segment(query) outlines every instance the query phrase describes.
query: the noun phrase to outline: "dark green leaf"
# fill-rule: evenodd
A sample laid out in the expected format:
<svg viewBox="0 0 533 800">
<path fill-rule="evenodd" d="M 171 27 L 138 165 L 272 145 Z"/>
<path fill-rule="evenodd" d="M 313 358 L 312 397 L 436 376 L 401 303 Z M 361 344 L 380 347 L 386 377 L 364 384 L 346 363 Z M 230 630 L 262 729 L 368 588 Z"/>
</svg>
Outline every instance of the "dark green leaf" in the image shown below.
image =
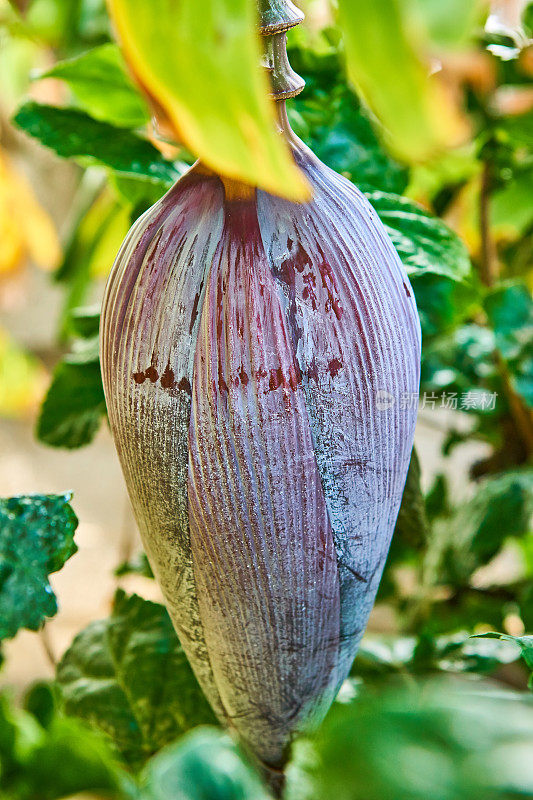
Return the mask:
<svg viewBox="0 0 533 800">
<path fill-rule="evenodd" d="M 439 474 L 436 477 L 432 486 L 426 496 L 425 503 L 427 517 L 430 521 L 439 516 L 445 514 L 450 511 L 449 502 L 448 485 L 447 480 L 444 474 Z"/>
<path fill-rule="evenodd" d="M 476 568 L 487 562 L 495 556 L 507 538 L 524 536 L 529 530 L 533 503 L 533 470 L 526 470 L 503 474 L 485 481 L 471 500 L 458 508 L 448 518 L 436 520 L 432 533 L 429 560 L 435 579 L 445 583 L 464 585 Z"/>
<path fill-rule="evenodd" d="M 32 102 L 28 102 L 19 109 L 14 118 L 16 125 L 64 158 L 74 158 L 81 159 L 86 163 L 96 163 L 110 168 L 116 172 L 161 184 L 168 188 L 180 177 L 180 169 L 172 162 L 165 160 L 161 154 L 149 141 L 138 136 L 129 129 L 117 127 L 95 119 L 81 111 L 71 108 L 61 108 Z"/>
<path fill-rule="evenodd" d="M 119 791 L 131 782 L 118 767 L 102 738 L 77 721 L 52 714 L 43 727 L 39 717 L 15 707 L 5 695 L 0 695 L 0 758 L 1 796 L 7 800 L 54 800 L 82 792 L 105 792 L 105 796 L 111 799 L 125 796 Z"/>
<path fill-rule="evenodd" d="M 123 200 L 130 204 L 134 209 L 141 206 L 145 210 L 153 205 L 162 197 L 166 190 L 166 186 L 162 184 L 151 183 L 144 180 L 117 174 L 112 174 L 112 182 L 114 187 Z"/>
<path fill-rule="evenodd" d="M 489 632 L 484 634 L 480 634 L 472 638 L 494 638 L 506 641 L 510 641 L 516 644 L 520 650 L 520 654 L 526 665 L 531 672 L 530 681 L 530 688 L 533 688 L 533 635 L 515 636 L 494 632 Z"/>
<path fill-rule="evenodd" d="M 401 538 L 411 547 L 417 548 L 423 545 L 426 540 L 428 532 L 428 525 L 426 517 L 424 497 L 421 490 L 420 479 L 420 465 L 416 449 L 413 448 L 405 486 L 394 535 Z"/>
<path fill-rule="evenodd" d="M 78 635 L 60 663 L 57 674 L 67 713 L 81 717 L 109 735 L 129 762 L 138 765 L 154 752 L 187 730 L 203 723 L 214 723 L 215 719 L 196 681 L 164 607 L 147 601 L 135 595 L 128 597 L 120 590 L 116 595 L 112 614 L 108 619 L 93 623 Z"/>
<path fill-rule="evenodd" d="M 407 198 L 393 194 L 377 191 L 365 192 L 385 226 L 409 274 L 430 273 L 443 276 L 458 282 L 469 277 L 471 267 L 467 249 L 458 236 L 439 219 L 426 211 L 420 206 Z"/>
<path fill-rule="evenodd" d="M 116 796 L 125 777 L 121 779 L 118 768 L 114 764 L 106 743 L 92 732 L 75 720 L 69 720 L 60 717 L 52 723 L 48 729 L 46 737 L 39 746 L 34 749 L 25 765 L 25 775 L 31 779 L 33 790 L 28 796 L 28 800 L 33 800 L 37 797 L 47 800 L 69 796 L 82 791 L 97 790 L 109 791 Z"/>
<path fill-rule="evenodd" d="M 420 557 L 420 552 L 424 549 L 428 534 L 428 525 L 426 516 L 424 499 L 420 485 L 420 465 L 416 451 L 413 447 L 411 459 L 401 504 L 389 552 L 386 568 L 380 583 L 377 602 L 389 600 L 395 593 L 397 588 L 396 584 L 395 567 L 400 564 Z"/>
<path fill-rule="evenodd" d="M 423 338 L 427 343 L 428 337 L 433 337 L 454 329 L 472 313 L 479 306 L 479 292 L 475 285 L 458 281 L 442 276 L 429 273 L 418 272 L 410 275 L 410 279 L 415 295 L 421 323 Z"/>
<path fill-rule="evenodd" d="M 131 574 L 135 574 L 150 578 L 154 578 L 154 576 L 145 553 L 141 552 L 129 560 L 122 563 L 116 568 L 114 574 L 118 577 L 120 577 Z"/>
<path fill-rule="evenodd" d="M 406 188 L 408 177 L 407 169 L 399 164 L 386 153 L 361 107 L 357 96 L 348 85 L 337 53 L 331 47 L 325 54 L 317 53 L 312 49 L 301 46 L 290 48 L 290 58 L 295 68 L 306 80 L 306 91 L 293 101 L 289 109 L 290 120 L 296 133 L 306 142 L 320 159 L 334 170 L 343 174 L 359 186 L 370 187 L 399 194 Z"/>
<path fill-rule="evenodd" d="M 99 331 L 100 313 L 100 306 L 93 306 L 89 307 L 78 307 L 72 310 L 70 324 L 70 328 L 73 336 L 85 339 L 93 339 L 98 336 Z"/>
<path fill-rule="evenodd" d="M 203 728 L 189 734 L 178 742 L 166 748 L 149 762 L 144 774 L 142 800 L 216 800 L 268 800 L 270 795 L 262 784 L 258 776 L 246 761 L 236 744 L 227 734 L 215 729 Z"/>
<path fill-rule="evenodd" d="M 484 307 L 496 337 L 496 345 L 506 359 L 517 359 L 525 349 L 529 348 L 531 354 L 533 323 L 533 301 L 530 293 L 525 285 L 517 284 L 509 284 L 498 287 L 487 295 L 484 303 Z"/>
<path fill-rule="evenodd" d="M 424 675 L 434 672 L 469 673 L 488 674 L 493 672 L 502 665 L 515 662 L 520 656 L 519 648 L 508 643 L 476 642 L 466 633 L 461 633 L 434 637 L 427 633 L 417 636 L 364 636 L 352 669 L 353 675 L 362 677 L 366 680 L 400 674 Z"/>
<path fill-rule="evenodd" d="M 69 503 L 71 494 L 23 496 L 0 500 L 0 640 L 14 636 L 21 627 L 36 631 L 46 618 L 54 615 L 57 611 L 57 601 L 48 579 L 49 574 L 58 571 L 77 550 L 73 538 L 77 525 L 77 519 Z"/>
<path fill-rule="evenodd" d="M 516 115 L 508 116 L 499 123 L 509 137 L 511 144 L 518 147 L 528 148 L 529 150 L 533 149 L 533 111 L 528 112 L 520 115 Z"/>
<path fill-rule="evenodd" d="M 426 345 L 423 354 L 421 382 L 424 390 L 440 392 L 444 390 L 451 393 L 455 391 L 457 408 L 461 409 L 463 405 L 463 395 L 472 391 L 480 392 L 484 389 L 498 390 L 494 383 L 497 377 L 493 357 L 495 338 L 491 330 L 483 326 L 471 324 L 461 326 L 448 335 L 442 335 Z M 502 398 L 498 398 L 495 407 L 499 407 Z"/>
<path fill-rule="evenodd" d="M 525 470 L 521 472 L 511 472 L 488 480 L 479 490 L 471 501 L 459 510 L 455 519 L 460 539 L 476 552 L 481 559 L 488 560 L 496 553 L 505 538 L 512 536 L 521 536 L 528 532 L 533 508 L 533 470 Z"/>
<path fill-rule="evenodd" d="M 105 44 L 70 59 L 59 62 L 50 69 L 40 74 L 39 78 L 53 77 L 64 80 L 72 90 L 81 108 L 95 118 L 122 127 L 138 127 L 144 125 L 149 119 L 150 114 L 144 101 L 127 75 L 122 57 L 116 44 Z"/>
<path fill-rule="evenodd" d="M 316 784 L 314 796 L 339 800 L 383 800 L 390 798 L 410 800 L 509 800 L 513 797 L 528 797 L 533 791 L 533 761 L 525 756 L 533 746 L 533 707 L 529 698 L 513 692 L 491 691 L 489 686 L 474 685 L 454 677 L 407 688 L 397 684 L 377 691 L 362 693 L 350 703 L 335 703 L 316 739 L 316 757 L 310 770 Z"/>
<path fill-rule="evenodd" d="M 106 412 L 105 400 L 101 377 L 98 353 L 98 336 L 78 342 L 74 352 L 60 361 L 54 372 L 51 384 L 41 408 L 36 430 L 38 439 L 44 443 L 55 447 L 76 448 L 90 443 L 94 437 Z"/>
<path fill-rule="evenodd" d="M 56 711 L 56 705 L 54 689 L 53 685 L 44 681 L 38 681 L 31 686 L 24 696 L 24 708 L 35 717 L 38 722 L 43 728 L 47 728 L 54 718 Z"/>
</svg>

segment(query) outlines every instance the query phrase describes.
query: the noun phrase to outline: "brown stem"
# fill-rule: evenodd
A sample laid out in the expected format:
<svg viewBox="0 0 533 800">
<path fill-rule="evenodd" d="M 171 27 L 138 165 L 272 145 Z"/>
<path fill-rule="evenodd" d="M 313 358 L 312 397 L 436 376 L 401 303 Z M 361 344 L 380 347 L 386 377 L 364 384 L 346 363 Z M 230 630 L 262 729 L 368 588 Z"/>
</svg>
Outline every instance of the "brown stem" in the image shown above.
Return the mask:
<svg viewBox="0 0 533 800">
<path fill-rule="evenodd" d="M 491 234 L 490 219 L 490 202 L 492 187 L 492 165 L 489 159 L 484 159 L 482 168 L 479 207 L 481 244 L 480 277 L 485 286 L 492 287 L 498 278 L 497 257 L 495 244 Z M 507 366 L 500 352 L 495 349 L 494 356 L 497 369 L 502 381 L 504 390 L 509 406 L 510 413 L 523 440 L 528 459 L 533 455 L 533 416 L 512 384 Z"/>
<path fill-rule="evenodd" d="M 41 641 L 42 646 L 46 656 L 53 669 L 55 670 L 57 664 L 57 660 L 51 642 L 49 629 L 45 623 L 42 627 L 39 632 L 39 637 Z"/>
<path fill-rule="evenodd" d="M 480 278 L 484 285 L 488 287 L 493 286 L 497 276 L 497 262 L 495 245 L 491 235 L 490 222 L 490 199 L 492 187 L 492 167 L 490 161 L 484 160 L 481 175 L 481 184 L 479 202 L 479 208 L 481 243 Z"/>
<path fill-rule="evenodd" d="M 533 415 L 530 409 L 526 405 L 519 393 L 517 393 L 512 384 L 511 377 L 505 361 L 499 351 L 495 349 L 494 356 L 497 368 L 502 381 L 503 387 L 509 406 L 509 410 L 518 431 L 523 441 L 528 460 L 533 457 Z"/>
</svg>

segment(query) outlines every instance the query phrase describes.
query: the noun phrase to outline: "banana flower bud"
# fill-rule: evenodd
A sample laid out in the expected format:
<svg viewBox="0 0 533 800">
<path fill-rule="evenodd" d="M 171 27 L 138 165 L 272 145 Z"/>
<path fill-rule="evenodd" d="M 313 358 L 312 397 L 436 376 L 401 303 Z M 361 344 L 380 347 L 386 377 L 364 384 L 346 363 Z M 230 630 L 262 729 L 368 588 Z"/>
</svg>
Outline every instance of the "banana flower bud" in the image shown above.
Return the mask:
<svg viewBox="0 0 533 800">
<path fill-rule="evenodd" d="M 301 205 L 226 181 L 197 165 L 135 223 L 120 251 L 108 281 L 102 313 L 101 362 L 110 423 L 144 545 L 184 649 L 214 710 L 266 766 L 281 770 L 292 735 L 321 719 L 348 673 L 373 604 L 401 501 L 413 440 L 416 412 L 404 399 L 418 393 L 421 332 L 413 293 L 398 257 L 375 211 L 353 185 L 322 164 L 291 132 L 282 108 L 279 113 L 295 158 L 313 190 L 313 201 Z"/>
</svg>

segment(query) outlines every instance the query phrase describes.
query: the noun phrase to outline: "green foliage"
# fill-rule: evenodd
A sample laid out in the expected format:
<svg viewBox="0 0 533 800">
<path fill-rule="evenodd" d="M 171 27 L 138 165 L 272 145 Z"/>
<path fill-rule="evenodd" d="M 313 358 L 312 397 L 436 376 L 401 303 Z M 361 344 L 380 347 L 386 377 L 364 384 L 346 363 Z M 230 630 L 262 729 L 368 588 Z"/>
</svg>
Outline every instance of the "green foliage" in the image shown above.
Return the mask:
<svg viewBox="0 0 533 800">
<path fill-rule="evenodd" d="M 458 329 L 479 306 L 479 295 L 476 284 L 461 282 L 429 273 L 417 273 L 410 276 L 417 303 L 423 335 L 425 342 L 436 337 Z M 422 378 L 422 389 L 433 388 Z M 425 359 L 428 349 L 424 348 L 423 359 Z"/>
<path fill-rule="evenodd" d="M 419 308 L 423 333 L 422 392 L 498 395 L 495 407 L 465 409 L 472 427 L 449 431 L 443 454 L 476 436 L 492 449 L 488 458 L 473 466 L 473 474 L 486 477 L 458 498 L 448 490 L 446 465 L 424 498 L 418 456 L 413 452 L 396 530 L 378 598 L 396 633 L 364 637 L 350 678 L 315 741 L 298 742 L 287 799 L 507 800 L 533 795 L 531 701 L 494 687 L 499 679 L 524 687 L 533 665 L 532 635 L 512 636 L 508 631 L 533 630 L 533 587 L 527 573 L 533 563 L 530 522 L 533 482 L 524 435 L 515 422 L 516 403 L 533 404 L 531 341 L 532 303 L 526 280 L 533 238 L 530 202 L 532 112 L 507 114 L 499 102 L 527 84 L 526 57 L 502 62 L 483 50 L 488 42 L 516 48 L 517 34 L 473 36 L 476 22 L 482 23 L 482 3 L 381 0 L 373 4 L 340 0 L 346 52 L 337 29 L 289 32 L 291 63 L 307 82 L 305 93 L 289 103 L 289 117 L 297 133 L 325 163 L 355 183 L 375 206 L 409 274 Z M 110 617 L 85 628 L 64 655 L 53 686 L 36 685 L 18 707 L 0 695 L 0 794 L 8 800 L 46 800 L 88 790 L 123 800 L 243 800 L 268 796 L 260 780 L 232 740 L 217 728 L 188 729 L 215 721 L 187 663 L 164 608 L 119 591 Z M 110 32 L 103 0 L 29 0 L 15 3 L 23 13 L 8 22 L 17 37 L 46 43 L 46 59 L 70 57 L 40 75 L 58 78 L 69 88 L 73 109 L 26 103 L 16 116 L 18 126 L 58 154 L 86 167 L 79 189 L 63 262 L 53 277 L 65 294 L 59 334 L 75 339 L 71 353 L 59 362 L 37 426 L 41 442 L 73 448 L 90 442 L 106 413 L 98 360 L 98 310 L 80 307 L 107 273 L 128 225 L 167 190 L 192 157 L 180 150 L 180 162 L 167 161 L 147 138 L 148 105 L 131 81 Z M 138 7 L 145 22 L 133 21 L 144 51 L 142 68 L 131 56 L 131 29 L 125 50 L 137 76 L 148 77 L 150 94 L 165 102 L 159 122 L 184 131 L 196 123 L 189 146 L 268 182 L 276 158 L 268 119 L 241 87 L 257 91 L 257 72 L 242 66 L 258 56 L 249 36 L 252 3 L 239 17 L 240 0 L 219 28 L 215 20 L 230 7 L 224 0 L 209 5 L 187 2 L 158 16 L 152 4 L 116 2 L 127 13 Z M 65 498 L 16 498 L 0 503 L 0 635 L 12 636 L 20 626 L 35 628 L 57 608 L 47 577 L 72 554 L 75 520 Z M 488 63 L 491 83 L 479 88 L 471 74 L 456 76 L 455 95 L 462 89 L 473 135 L 463 148 L 418 166 L 404 166 L 448 140 L 456 126 L 446 101 L 435 103 L 439 74 L 428 80 L 428 56 L 437 54 L 447 67 L 447 51 L 469 44 L 473 63 Z M 492 272 L 489 281 L 480 247 L 479 212 L 483 198 L 487 205 Z M 115 575 L 154 577 L 143 553 L 116 568 Z M 29 501 L 49 504 L 41 522 L 26 505 L 19 514 L 11 509 Z M 345 55 L 353 83 L 362 89 L 366 107 L 344 77 Z M 277 183 L 297 185 L 277 160 Z M 510 552 L 515 566 L 511 579 L 498 566 Z M 167 13 L 188 14 L 183 25 L 169 26 Z M 252 139 L 266 149 L 267 159 L 249 150 Z M 452 685 L 443 673 L 467 673 L 468 685 L 456 674 Z M 53 695 L 60 688 L 63 710 L 58 713 Z M 507 632 L 471 637 L 489 627 Z M 423 677 L 439 673 L 442 680 L 425 684 Z M 241 53 L 234 44 L 241 35 L 247 40 Z M 466 246 L 444 220 L 465 235 Z M 145 48 L 157 36 L 161 46 Z M 480 197 L 480 175 L 487 198 Z M 491 674 L 491 686 L 479 679 Z"/>
<path fill-rule="evenodd" d="M 63 56 L 98 44 L 107 39 L 110 35 L 109 22 L 106 11 L 105 0 L 10 0 L 12 6 L 20 12 L 20 17 L 14 26 L 16 34 L 25 36 L 54 49 Z"/>
<path fill-rule="evenodd" d="M 64 158 L 75 158 L 86 164 L 96 164 L 111 168 L 114 172 L 170 187 L 180 175 L 180 166 L 163 158 L 160 152 L 147 140 L 124 127 L 117 127 L 106 122 L 100 121 L 79 110 L 72 108 L 61 108 L 29 101 L 19 109 L 14 118 L 14 123 L 21 129 Z"/>
<path fill-rule="evenodd" d="M 49 574 L 58 571 L 77 550 L 73 540 L 77 519 L 69 503 L 71 494 L 57 495 L 32 495 L 0 499 L 0 640 L 13 637 L 20 628 L 38 629 L 47 617 L 53 616 L 57 611 L 57 601 L 48 580 Z"/>
<path fill-rule="evenodd" d="M 149 120 L 149 112 L 141 97 L 126 73 L 124 62 L 117 46 L 113 44 L 105 44 L 73 58 L 59 62 L 50 69 L 39 74 L 39 78 L 53 77 L 65 81 L 72 91 L 80 108 L 96 119 L 121 127 L 141 127 Z"/>
<path fill-rule="evenodd" d="M 109 6 L 125 56 L 133 72 L 160 112 L 165 125 L 209 166 L 218 172 L 247 182 L 294 200 L 305 200 L 310 191 L 293 162 L 285 142 L 276 133 L 273 110 L 267 98 L 265 74 L 260 69 L 260 47 L 256 33 L 257 19 L 256 7 L 247 0 L 184 0 L 177 4 L 154 0 L 149 5 L 141 0 L 110 0 Z"/>
<path fill-rule="evenodd" d="M 339 12 L 345 43 L 348 74 L 359 93 L 384 126 L 390 148 L 408 161 L 421 161 L 444 146 L 457 143 L 462 133 L 462 126 L 457 113 L 437 82 L 428 80 L 426 68 L 412 43 L 418 39 L 419 29 L 410 30 L 407 5 L 394 0 L 376 0 L 370 5 L 360 0 L 339 0 Z"/>
<path fill-rule="evenodd" d="M 98 335 L 94 335 L 87 339 L 76 340 L 71 353 L 63 358 L 55 368 L 51 383 L 42 406 L 36 429 L 37 437 L 44 443 L 55 447 L 76 448 L 91 443 L 106 413 L 106 409 L 100 369 L 98 342 Z"/>
<path fill-rule="evenodd" d="M 501 285 L 488 294 L 484 303 L 484 308 L 495 336 L 495 344 L 510 369 L 510 380 L 514 388 L 525 400 L 529 406 L 533 406 L 533 351 L 531 331 L 533 330 L 533 300 L 526 286 L 514 283 Z"/>
<path fill-rule="evenodd" d="M 395 536 L 413 547 L 417 547 L 425 542 L 428 532 L 428 524 L 426 514 L 425 502 L 420 483 L 421 476 L 419 459 L 416 449 L 413 449 L 395 530 Z"/>
<path fill-rule="evenodd" d="M 531 342 L 530 337 L 531 327 L 533 323 L 533 301 L 525 286 L 518 284 L 507 285 L 503 284 L 489 293 L 485 300 L 484 307 L 495 335 L 495 342 L 502 355 L 507 359 L 513 359 L 520 355 Z"/>
<path fill-rule="evenodd" d="M 425 654 L 431 656 L 426 667 L 443 669 L 442 654 L 441 641 L 448 647 L 447 635 L 454 637 L 478 626 L 503 627 L 508 615 L 522 620 L 526 628 L 533 626 L 532 608 L 533 588 L 530 581 L 518 573 L 512 581 L 499 583 L 497 579 L 480 584 L 476 577 L 480 568 L 488 568 L 503 549 L 513 543 L 516 548 L 525 547 L 529 536 L 533 499 L 533 473 L 529 468 L 492 477 L 482 482 L 473 497 L 466 502 L 451 505 L 445 482 L 439 477 L 426 500 L 428 527 L 426 538 L 413 545 L 398 536 L 391 548 L 388 566 L 378 600 L 384 600 L 395 607 L 400 628 L 421 637 Z M 408 570 L 413 587 L 409 592 L 402 586 L 402 571 Z M 406 668 L 411 671 L 413 663 Z"/>
<path fill-rule="evenodd" d="M 461 0 L 447 0 L 446 4 L 436 0 L 409 0 L 414 19 L 424 28 L 430 41 L 439 48 L 449 48 L 453 50 L 467 44 L 477 24 L 482 24 L 481 14 L 483 3 L 476 0 L 466 3 Z"/>
<path fill-rule="evenodd" d="M 519 695 L 509 692 L 476 691 L 468 682 L 464 684 L 455 679 L 453 683 L 442 680 L 411 688 L 393 685 L 376 692 L 364 692 L 349 704 L 335 704 L 318 734 L 315 764 L 309 768 L 317 786 L 315 797 L 333 797 L 339 800 L 378 800 L 400 797 L 405 800 L 509 800 L 513 797 L 527 796 L 533 792 L 533 771 L 531 760 L 524 757 L 533 744 L 533 723 L 532 704 Z"/>
<path fill-rule="evenodd" d="M 126 575 L 134 574 L 149 578 L 154 578 L 154 576 L 146 555 L 143 551 L 132 558 L 123 562 L 115 569 L 114 574 L 118 577 L 122 577 Z"/>
<path fill-rule="evenodd" d="M 520 655 L 520 649 L 517 643 L 511 641 L 499 642 L 489 642 L 477 640 L 462 631 L 456 634 L 433 637 L 427 634 L 416 636 L 364 636 L 351 672 L 352 676 L 361 677 L 366 681 L 387 680 L 394 676 L 426 676 L 431 673 L 462 673 L 491 674 L 505 664 L 516 662 Z"/>
<path fill-rule="evenodd" d="M 408 170 L 385 152 L 367 114 L 361 106 L 356 94 L 348 85 L 338 53 L 338 42 L 334 47 L 323 34 L 322 50 L 318 52 L 307 47 L 305 38 L 298 28 L 289 33 L 289 58 L 294 68 L 306 81 L 305 91 L 291 102 L 288 108 L 289 117 L 294 130 L 323 162 L 336 171 L 344 175 L 360 187 L 377 189 L 400 194 L 405 190 L 408 180 Z"/>
<path fill-rule="evenodd" d="M 144 600 L 136 595 L 128 596 L 117 590 L 111 617 L 91 624 L 77 636 L 59 664 L 57 674 L 66 711 L 83 719 L 110 736 L 118 749 L 129 763 L 138 766 L 157 750 L 196 725 L 215 722 L 214 717 L 196 681 L 164 607 Z"/>
<path fill-rule="evenodd" d="M 79 199 L 79 210 L 75 217 L 65 245 L 63 258 L 54 275 L 54 280 L 65 288 L 64 298 L 59 328 L 61 338 L 66 339 L 69 334 L 78 335 L 72 328 L 72 317 L 76 310 L 85 300 L 86 295 L 94 279 L 107 274 L 130 225 L 131 206 L 125 202 L 108 187 L 102 187 L 102 180 L 90 171 L 85 175 L 78 191 Z M 146 181 L 138 181 L 149 192 L 153 190 L 153 184 Z"/>
<path fill-rule="evenodd" d="M 526 665 L 531 672 L 529 680 L 529 686 L 533 691 L 533 635 L 521 636 L 513 636 L 506 634 L 490 632 L 489 633 L 481 634 L 473 638 L 495 638 L 500 640 L 513 642 L 518 646 L 521 655 Z"/>
<path fill-rule="evenodd" d="M 100 306 L 92 306 L 90 307 L 78 307 L 73 310 L 70 319 L 70 330 L 73 336 L 79 338 L 87 340 L 92 340 L 99 335 L 100 313 Z"/>
<path fill-rule="evenodd" d="M 457 586 L 465 585 L 475 570 L 481 565 L 489 562 L 499 551 L 507 538 L 524 536 L 528 532 L 533 508 L 533 469 L 506 473 L 485 481 L 470 501 L 454 509 L 450 516 L 437 520 L 434 524 L 425 567 L 432 575 L 432 582 L 450 583 Z"/>
<path fill-rule="evenodd" d="M 414 555 L 425 547 L 429 531 L 424 497 L 420 482 L 421 477 L 419 460 L 417 450 L 413 448 L 401 504 L 388 556 L 387 567 L 380 584 L 377 597 L 377 601 L 386 600 L 395 594 L 396 588 L 393 571 L 394 565 L 410 560 Z"/>
<path fill-rule="evenodd" d="M 464 280 L 470 276 L 470 261 L 466 247 L 455 233 L 439 219 L 426 211 L 408 198 L 378 191 L 366 192 L 368 198 L 380 217 L 408 272 L 415 275 L 432 273 L 454 280 Z"/>
<path fill-rule="evenodd" d="M 44 719 L 40 711 L 30 708 L 35 701 L 35 690 L 30 690 L 30 695 L 26 699 L 26 710 L 18 709 L 6 694 L 0 695 L 0 777 L 3 800 L 54 800 L 85 791 L 105 792 L 107 797 L 118 797 L 120 788 L 126 787 L 128 781 L 116 763 L 102 738 L 76 720 L 68 719 L 56 712 L 51 690 L 41 684 L 41 704 L 46 693 L 48 710 Z"/>
<path fill-rule="evenodd" d="M 228 734 L 209 728 L 201 728 L 188 734 L 177 743 L 169 746 L 151 760 L 145 769 L 141 785 L 141 800 L 173 800 L 178 797 L 182 800 L 266 800 L 270 797 L 255 771 L 246 761 L 243 754 Z"/>
</svg>

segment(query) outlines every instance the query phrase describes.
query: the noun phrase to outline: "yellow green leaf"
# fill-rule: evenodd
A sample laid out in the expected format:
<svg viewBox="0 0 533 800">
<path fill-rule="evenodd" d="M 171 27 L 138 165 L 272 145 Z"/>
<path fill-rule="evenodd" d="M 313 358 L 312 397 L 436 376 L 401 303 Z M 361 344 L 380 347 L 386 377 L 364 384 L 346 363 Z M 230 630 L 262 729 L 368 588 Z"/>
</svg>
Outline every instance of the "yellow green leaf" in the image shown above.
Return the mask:
<svg viewBox="0 0 533 800">
<path fill-rule="evenodd" d="M 131 71 L 154 105 L 160 109 L 179 139 L 209 167 L 219 173 L 260 187 L 293 200 L 306 200 L 310 189 L 291 158 L 288 147 L 276 129 L 274 107 L 268 96 L 267 76 L 260 68 L 261 55 L 255 3 L 250 0 L 135 0 L 107 0 L 122 48 Z"/>
<path fill-rule="evenodd" d="M 384 127 L 390 148 L 397 156 L 411 163 L 425 160 L 443 148 L 457 145 L 466 135 L 466 124 L 437 75 L 430 76 L 430 66 L 421 58 L 426 43 L 408 23 L 408 9 L 398 0 L 339 0 L 339 14 L 345 41 L 349 77 L 364 100 Z"/>
</svg>

